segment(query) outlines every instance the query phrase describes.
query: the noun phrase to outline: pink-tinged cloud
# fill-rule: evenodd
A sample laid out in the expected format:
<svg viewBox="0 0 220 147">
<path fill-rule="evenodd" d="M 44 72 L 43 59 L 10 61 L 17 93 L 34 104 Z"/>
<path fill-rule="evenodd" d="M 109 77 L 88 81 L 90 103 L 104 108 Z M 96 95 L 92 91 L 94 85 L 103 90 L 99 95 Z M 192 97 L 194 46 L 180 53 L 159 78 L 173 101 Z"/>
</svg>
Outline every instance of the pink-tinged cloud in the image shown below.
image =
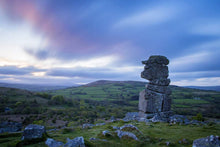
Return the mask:
<svg viewBox="0 0 220 147">
<path fill-rule="evenodd" d="M 60 21 L 60 17 L 65 17 L 65 15 L 59 16 L 48 11 L 47 12 L 47 7 L 48 7 L 50 3 L 48 3 L 44 2 L 42 6 L 42 1 L 19 0 L 0 0 L 0 4 L 3 9 L 9 17 L 16 21 L 24 21 L 29 23 L 34 28 L 36 32 L 38 32 L 44 36 L 49 42 L 48 50 L 54 50 L 60 52 L 61 54 L 64 53 L 64 56 L 70 54 L 81 55 L 85 53 L 92 53 L 96 52 L 97 48 L 97 45 L 88 41 L 86 37 L 82 36 L 78 30 L 72 26 L 70 27 L 66 26 L 66 22 L 69 18 L 71 23 L 75 22 L 74 21 L 74 14 L 73 16 L 72 14 L 70 19 L 70 14 L 66 13 L 67 17 L 64 22 Z"/>
</svg>

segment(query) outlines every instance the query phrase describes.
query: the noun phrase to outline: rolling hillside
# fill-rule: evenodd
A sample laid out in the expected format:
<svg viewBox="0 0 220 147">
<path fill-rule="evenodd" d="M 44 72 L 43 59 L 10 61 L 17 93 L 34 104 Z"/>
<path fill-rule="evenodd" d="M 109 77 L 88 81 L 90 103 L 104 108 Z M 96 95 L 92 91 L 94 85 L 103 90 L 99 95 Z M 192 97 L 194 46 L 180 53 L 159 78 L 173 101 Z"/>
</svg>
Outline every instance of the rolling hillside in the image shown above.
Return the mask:
<svg viewBox="0 0 220 147">
<path fill-rule="evenodd" d="M 146 83 L 137 81 L 110 81 L 100 80 L 102 81 L 97 81 L 86 85 L 59 90 L 51 91 L 47 92 L 53 95 L 62 95 L 65 97 L 73 99 L 88 99 L 100 101 L 110 101 L 113 103 L 132 106 L 133 108 L 137 110 L 139 92 L 144 89 Z M 188 88 L 175 86 L 171 85 L 172 93 L 171 98 L 172 96 L 173 102 L 172 107 L 174 111 L 180 114 L 189 114 L 194 115 L 199 112 L 200 112 L 207 116 L 213 117 L 220 117 L 220 92 L 195 89 Z"/>
</svg>

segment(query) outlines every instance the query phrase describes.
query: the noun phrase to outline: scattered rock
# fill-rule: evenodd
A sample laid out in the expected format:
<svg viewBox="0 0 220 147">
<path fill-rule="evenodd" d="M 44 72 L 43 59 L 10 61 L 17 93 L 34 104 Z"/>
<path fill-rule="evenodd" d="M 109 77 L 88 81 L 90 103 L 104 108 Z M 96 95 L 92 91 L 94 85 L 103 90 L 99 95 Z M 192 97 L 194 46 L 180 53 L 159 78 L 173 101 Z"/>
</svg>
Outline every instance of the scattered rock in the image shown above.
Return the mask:
<svg viewBox="0 0 220 147">
<path fill-rule="evenodd" d="M 107 142 L 109 140 L 104 139 L 94 138 L 90 138 L 90 141 L 102 141 Z"/>
<path fill-rule="evenodd" d="M 105 136 L 111 136 L 113 135 L 109 132 L 111 131 L 106 130 L 101 133 Z"/>
<path fill-rule="evenodd" d="M 26 140 L 39 139 L 44 137 L 45 134 L 46 136 L 46 130 L 44 126 L 32 124 L 29 124 L 24 130 L 22 137 L 22 140 Z"/>
<path fill-rule="evenodd" d="M 204 138 L 197 139 L 193 141 L 193 147 L 220 147 L 220 141 L 218 136 L 217 136 L 212 135 Z"/>
<path fill-rule="evenodd" d="M 51 138 L 47 138 L 47 141 L 46 139 L 45 144 L 49 147 L 60 147 L 64 145 L 62 142 L 59 142 Z"/>
<path fill-rule="evenodd" d="M 63 146 L 66 147 L 85 147 L 84 139 L 81 135 L 81 137 L 77 137 L 71 140 L 72 139 L 67 138 L 67 143 Z"/>
<path fill-rule="evenodd" d="M 187 125 L 191 123 L 190 122 L 186 116 L 182 115 L 172 115 L 174 116 L 170 116 L 169 120 L 170 118 L 169 123 L 172 124 L 183 124 Z"/>
<path fill-rule="evenodd" d="M 139 120 L 140 116 L 139 118 L 139 113 L 137 112 L 130 112 L 126 113 L 125 118 L 123 118 L 123 121 L 127 121 L 125 122 L 135 120 Z"/>
<path fill-rule="evenodd" d="M 21 123 L 13 122 L 6 122 L 8 121 L 0 123 L 0 133 L 9 132 L 16 132 L 21 131 L 22 127 L 22 124 Z"/>
<path fill-rule="evenodd" d="M 111 127 L 115 130 L 119 130 L 121 128 L 116 126 L 115 126 Z"/>
<path fill-rule="evenodd" d="M 95 126 L 94 124 L 90 124 L 86 123 L 87 124 L 83 124 L 82 128 L 85 129 L 91 128 Z"/>
<path fill-rule="evenodd" d="M 126 130 L 126 128 L 135 130 L 139 131 L 139 129 L 135 126 L 131 124 L 127 124 L 125 125 L 121 127 L 120 126 L 120 130 L 123 130 L 121 131 Z"/>
<path fill-rule="evenodd" d="M 107 125 L 105 123 L 97 123 L 96 126 L 100 126 Z"/>
<path fill-rule="evenodd" d="M 169 140 L 168 142 L 167 140 L 166 145 L 169 146 L 170 144 Z"/>
<path fill-rule="evenodd" d="M 134 134 L 130 132 L 126 132 L 119 130 L 116 131 L 118 137 L 121 139 L 123 137 L 128 137 L 138 141 L 138 139 L 135 134 Z"/>
<path fill-rule="evenodd" d="M 166 111 L 168 112 L 163 112 L 155 113 L 154 117 L 151 119 L 149 120 L 152 122 L 169 122 L 170 119 L 168 118 L 172 115 L 172 111 Z"/>
<path fill-rule="evenodd" d="M 186 144 L 190 143 L 186 140 L 188 139 L 183 138 L 185 139 L 179 140 L 179 144 Z"/>
</svg>

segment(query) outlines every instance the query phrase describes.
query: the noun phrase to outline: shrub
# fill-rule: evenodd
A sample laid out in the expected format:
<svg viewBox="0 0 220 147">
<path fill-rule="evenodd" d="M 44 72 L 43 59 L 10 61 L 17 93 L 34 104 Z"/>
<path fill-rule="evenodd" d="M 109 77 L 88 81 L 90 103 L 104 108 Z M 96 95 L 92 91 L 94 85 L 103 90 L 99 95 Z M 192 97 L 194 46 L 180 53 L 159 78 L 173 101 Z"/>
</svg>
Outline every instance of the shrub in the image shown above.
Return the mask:
<svg viewBox="0 0 220 147">
<path fill-rule="evenodd" d="M 198 113 L 197 115 L 192 118 L 199 121 L 204 121 L 204 118 L 201 113 Z"/>
</svg>

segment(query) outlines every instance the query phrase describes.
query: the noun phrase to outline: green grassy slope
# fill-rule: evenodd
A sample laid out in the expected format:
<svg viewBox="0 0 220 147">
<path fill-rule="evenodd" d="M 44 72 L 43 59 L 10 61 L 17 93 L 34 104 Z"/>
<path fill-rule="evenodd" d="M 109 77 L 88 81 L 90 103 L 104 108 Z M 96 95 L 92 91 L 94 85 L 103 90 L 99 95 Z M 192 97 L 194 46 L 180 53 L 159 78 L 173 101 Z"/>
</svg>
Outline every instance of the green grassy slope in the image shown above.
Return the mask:
<svg viewBox="0 0 220 147">
<path fill-rule="evenodd" d="M 137 110 L 139 92 L 144 89 L 146 83 L 142 82 L 130 81 L 123 81 L 119 82 L 113 81 L 98 81 L 84 86 L 76 87 L 53 91 L 48 92 L 53 95 L 62 95 L 69 98 L 76 99 L 88 99 L 102 101 L 110 101 L 116 103 L 121 103 L 125 102 L 130 105 Z M 172 110 L 180 114 L 189 114 L 194 115 L 199 112 L 203 113 L 205 116 L 214 117 L 220 117 L 220 92 L 214 91 L 199 90 L 197 89 L 185 88 L 171 85 L 170 87 L 172 91 L 172 95 L 171 96 L 173 100 L 172 106 Z"/>
<path fill-rule="evenodd" d="M 95 147 L 104 147 L 102 146 L 111 147 L 153 147 L 166 146 L 167 142 L 169 142 L 169 146 L 178 147 L 186 146 L 187 147 L 191 147 L 194 140 L 200 138 L 206 137 L 212 135 L 220 135 L 220 124 L 215 124 L 203 126 L 189 125 L 170 125 L 166 123 L 154 123 L 147 125 L 142 122 L 127 122 L 117 121 L 119 122 L 109 123 L 103 126 L 97 126 L 90 129 L 84 129 L 80 126 L 76 127 L 77 126 L 72 126 L 72 128 L 67 128 L 54 131 L 48 133 L 49 137 L 54 139 L 58 141 L 66 142 L 66 138 L 72 139 L 76 137 L 83 136 L 85 141 L 86 146 Z M 142 134 L 137 131 L 128 130 L 135 134 L 139 139 L 139 141 L 135 141 L 129 138 L 125 138 L 119 139 L 116 134 L 112 128 L 112 126 L 117 126 L 119 127 L 125 124 L 132 124 L 136 126 L 142 133 Z M 15 134 L 4 134 L 0 135 L 0 144 L 2 147 L 13 146 L 21 140 L 21 134 L 17 133 Z M 44 142 L 27 145 L 27 147 L 42 146 L 46 146 Z M 105 130 L 112 132 L 113 136 L 103 136 L 101 132 Z M 96 138 L 105 139 L 108 141 L 90 141 L 89 138 Z"/>
</svg>

